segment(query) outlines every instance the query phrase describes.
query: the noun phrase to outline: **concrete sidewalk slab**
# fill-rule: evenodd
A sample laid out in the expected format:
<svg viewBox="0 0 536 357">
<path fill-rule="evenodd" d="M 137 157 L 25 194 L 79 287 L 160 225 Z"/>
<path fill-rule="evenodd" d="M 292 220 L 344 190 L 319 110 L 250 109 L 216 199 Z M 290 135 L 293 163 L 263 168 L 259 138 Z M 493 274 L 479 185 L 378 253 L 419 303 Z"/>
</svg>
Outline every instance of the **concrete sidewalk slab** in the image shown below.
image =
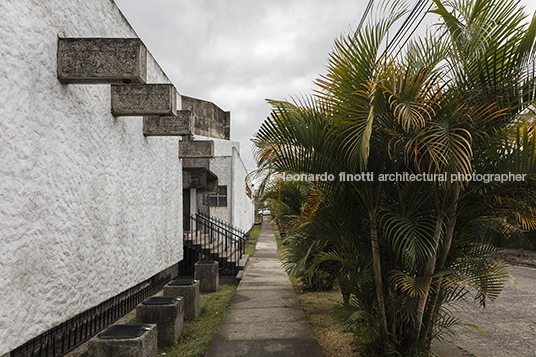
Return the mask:
<svg viewBox="0 0 536 357">
<path fill-rule="evenodd" d="M 252 273 L 252 271 L 254 275 L 257 271 L 261 271 L 265 269 L 271 269 L 283 272 L 286 276 L 286 274 L 283 269 L 282 263 L 277 259 L 265 259 L 261 260 L 257 257 L 253 257 L 251 258 L 250 259 L 250 265 L 248 268 L 248 273 Z"/>
<path fill-rule="evenodd" d="M 230 340 L 254 340 L 277 339 L 309 339 L 314 338 L 310 326 L 302 322 L 304 320 L 275 322 L 265 322 L 266 313 L 256 321 L 252 322 L 227 323 L 220 326 L 219 333 L 223 336 Z M 254 329 L 250 328 L 254 325 Z"/>
<path fill-rule="evenodd" d="M 300 321 L 304 316 L 303 312 L 300 307 L 289 307 L 284 309 L 277 307 L 258 309 L 249 309 L 246 315 L 241 309 L 235 309 L 231 310 L 227 313 L 222 321 L 224 323 L 244 323 L 257 322 L 261 319 L 263 319 L 264 323 L 283 322 Z"/>
<path fill-rule="evenodd" d="M 232 299 L 229 307 L 205 355 L 207 357 L 246 357 L 284 356 L 295 357 L 322 357 L 323 353 L 299 304 L 291 283 L 280 262 L 271 223 L 262 226 L 255 252 L 251 257 L 242 279 Z"/>
<path fill-rule="evenodd" d="M 231 341 L 224 338 L 223 336 L 216 334 L 209 347 L 209 350 L 205 356 L 232 357 L 237 357 L 241 356 L 254 357 L 278 356 L 285 357 L 319 357 L 323 355 L 316 339 L 282 339 L 242 340 L 235 340 Z M 215 355 L 211 348 L 214 345 L 225 347 L 228 349 L 220 349 Z"/>
<path fill-rule="evenodd" d="M 282 290 L 273 290 L 269 291 L 263 290 L 244 290 L 236 292 L 231 301 L 230 309 L 242 309 L 267 308 L 275 307 L 278 308 L 283 308 L 299 306 L 299 303 L 293 291 L 291 293 L 295 296 L 291 296 L 288 290 L 280 291 Z"/>
<path fill-rule="evenodd" d="M 292 288 L 291 282 L 277 281 L 268 281 L 264 280 L 254 281 L 248 281 L 246 282 L 242 281 L 236 291 L 245 290 L 254 290 L 254 289 L 258 290 L 275 289 L 279 289 Z"/>
</svg>

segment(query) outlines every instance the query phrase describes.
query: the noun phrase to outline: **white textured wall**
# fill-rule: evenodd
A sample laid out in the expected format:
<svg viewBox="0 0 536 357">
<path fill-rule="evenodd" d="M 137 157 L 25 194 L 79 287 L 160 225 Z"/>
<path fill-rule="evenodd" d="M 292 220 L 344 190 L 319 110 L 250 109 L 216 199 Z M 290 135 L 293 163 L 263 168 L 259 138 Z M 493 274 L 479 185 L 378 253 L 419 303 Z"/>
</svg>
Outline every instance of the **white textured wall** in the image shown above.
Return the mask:
<svg viewBox="0 0 536 357">
<path fill-rule="evenodd" d="M 239 152 L 239 143 L 225 140 L 214 140 L 215 144 L 215 158 L 210 160 L 210 170 L 218 176 L 218 186 L 227 186 L 228 202 L 228 207 L 211 207 L 210 210 L 212 216 L 223 219 L 237 227 L 247 231 L 251 228 L 254 222 L 254 206 L 252 202 L 246 194 L 246 177 L 248 173 L 241 159 Z"/>
<path fill-rule="evenodd" d="M 233 148 L 232 157 L 233 171 L 233 184 L 232 207 L 232 213 L 233 225 L 247 232 L 254 224 L 254 205 L 251 199 L 247 196 L 246 187 L 246 181 L 245 179 L 248 173 L 246 168 L 239 154 L 238 148 Z"/>
<path fill-rule="evenodd" d="M 5 354 L 30 339 L 75 315 L 139 283 L 182 259 L 182 170 L 178 155 L 178 140 L 171 138 L 143 138 L 141 118 L 114 118 L 110 113 L 110 87 L 106 85 L 62 85 L 56 78 L 57 37 L 136 37 L 135 33 L 111 0 L 0 0 L 0 321 L 0 355 Z M 170 82 L 153 59 L 149 58 L 149 83 Z"/>
</svg>

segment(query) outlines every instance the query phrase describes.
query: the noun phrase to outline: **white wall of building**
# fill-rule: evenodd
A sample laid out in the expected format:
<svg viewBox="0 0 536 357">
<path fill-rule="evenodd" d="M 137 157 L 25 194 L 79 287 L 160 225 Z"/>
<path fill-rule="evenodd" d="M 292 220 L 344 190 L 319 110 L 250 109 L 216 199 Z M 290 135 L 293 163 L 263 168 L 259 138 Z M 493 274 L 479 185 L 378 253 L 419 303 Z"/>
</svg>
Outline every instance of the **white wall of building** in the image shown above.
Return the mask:
<svg viewBox="0 0 536 357">
<path fill-rule="evenodd" d="M 254 205 L 251 199 L 247 196 L 246 185 L 246 177 L 248 173 L 239 154 L 240 150 L 239 143 L 231 141 L 214 139 L 215 158 L 210 159 L 210 170 L 218 176 L 218 186 L 227 186 L 227 207 L 210 207 L 211 216 L 222 219 L 247 232 L 252 226 L 254 222 Z"/>
<path fill-rule="evenodd" d="M 233 169 L 233 181 L 232 204 L 232 217 L 233 225 L 245 231 L 251 229 L 254 223 L 254 203 L 248 196 L 246 187 L 247 183 L 245 179 L 248 173 L 239 153 L 239 148 L 233 148 L 232 159 Z"/>
<path fill-rule="evenodd" d="M 112 0 L 2 0 L 0 5 L 0 212 L 0 356 L 56 325 L 147 279 L 182 260 L 182 166 L 178 156 L 178 142 L 177 138 L 143 137 L 141 117 L 115 118 L 110 114 L 110 85 L 63 85 L 57 79 L 57 37 L 138 37 Z M 148 65 L 148 83 L 170 82 L 150 55 Z"/>
</svg>

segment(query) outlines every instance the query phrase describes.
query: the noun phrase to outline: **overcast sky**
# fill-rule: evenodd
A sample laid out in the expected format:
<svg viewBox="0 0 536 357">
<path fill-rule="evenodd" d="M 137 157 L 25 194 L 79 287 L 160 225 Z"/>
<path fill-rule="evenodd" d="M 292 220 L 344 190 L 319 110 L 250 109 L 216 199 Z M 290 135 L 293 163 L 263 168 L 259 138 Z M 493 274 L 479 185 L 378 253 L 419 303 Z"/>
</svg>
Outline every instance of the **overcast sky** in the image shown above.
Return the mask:
<svg viewBox="0 0 536 357">
<path fill-rule="evenodd" d="M 137 33 L 181 94 L 213 102 L 223 110 L 231 112 L 231 140 L 240 142 L 242 158 L 248 170 L 255 169 L 256 165 L 252 154 L 251 139 L 270 112 L 270 107 L 264 99 L 285 99 L 310 93 L 314 86 L 313 81 L 325 72 L 329 52 L 335 38 L 355 30 L 369 0 L 124 0 L 115 0 Z M 408 0 L 412 6 L 415 0 Z"/>
</svg>

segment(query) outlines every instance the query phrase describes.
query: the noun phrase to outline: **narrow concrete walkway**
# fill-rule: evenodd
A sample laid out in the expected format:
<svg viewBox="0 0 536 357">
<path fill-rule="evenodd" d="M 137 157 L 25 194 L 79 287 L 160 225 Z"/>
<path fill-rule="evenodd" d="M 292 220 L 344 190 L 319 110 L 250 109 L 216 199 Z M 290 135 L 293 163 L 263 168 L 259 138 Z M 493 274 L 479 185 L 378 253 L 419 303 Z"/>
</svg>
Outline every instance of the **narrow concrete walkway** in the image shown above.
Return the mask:
<svg viewBox="0 0 536 357">
<path fill-rule="evenodd" d="M 242 280 L 239 285 L 232 299 L 229 307 L 205 355 L 207 357 L 238 357 L 242 356 L 255 357 L 273 356 L 298 357 L 323 357 L 322 351 L 300 306 L 290 281 L 279 260 L 277 246 L 271 223 L 263 222 L 255 252 L 251 257 Z"/>
</svg>

